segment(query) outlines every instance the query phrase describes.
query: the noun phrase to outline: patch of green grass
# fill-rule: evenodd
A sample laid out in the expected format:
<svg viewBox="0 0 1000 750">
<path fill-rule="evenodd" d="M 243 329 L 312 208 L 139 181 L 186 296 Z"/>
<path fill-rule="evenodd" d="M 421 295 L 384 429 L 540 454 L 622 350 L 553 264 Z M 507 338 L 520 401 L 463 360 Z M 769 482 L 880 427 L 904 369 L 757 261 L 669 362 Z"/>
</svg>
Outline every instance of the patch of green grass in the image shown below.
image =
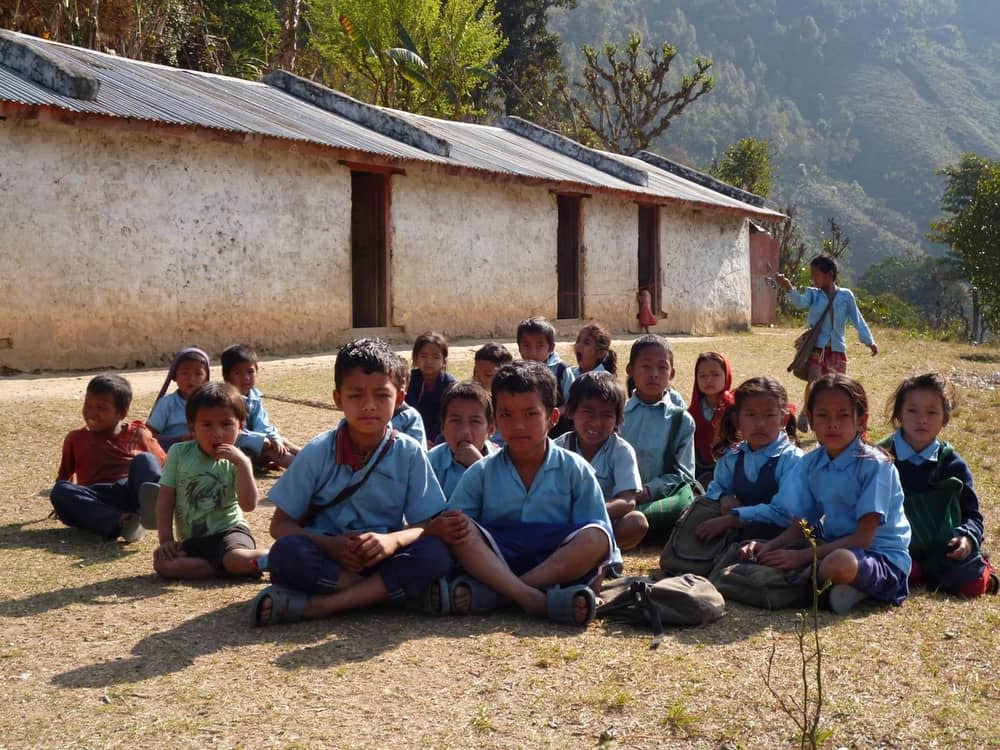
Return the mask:
<svg viewBox="0 0 1000 750">
<path fill-rule="evenodd" d="M 486 707 L 481 705 L 477 710 L 476 715 L 472 718 L 471 723 L 473 727 L 477 732 L 484 733 L 489 733 L 497 731 L 491 721 Z"/>
</svg>

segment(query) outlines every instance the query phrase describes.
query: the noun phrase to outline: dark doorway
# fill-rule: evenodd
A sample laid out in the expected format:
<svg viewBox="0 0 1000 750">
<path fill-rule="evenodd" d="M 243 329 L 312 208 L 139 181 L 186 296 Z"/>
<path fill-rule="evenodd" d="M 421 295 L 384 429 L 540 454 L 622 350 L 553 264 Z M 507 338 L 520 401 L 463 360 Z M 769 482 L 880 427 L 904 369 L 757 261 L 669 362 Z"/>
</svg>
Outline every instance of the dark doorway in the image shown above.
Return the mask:
<svg viewBox="0 0 1000 750">
<path fill-rule="evenodd" d="M 387 232 L 389 208 L 389 185 L 390 175 L 385 174 L 351 171 L 352 198 L 351 217 L 352 311 L 352 326 L 358 328 L 386 326 L 388 317 L 388 253 Z"/>
<path fill-rule="evenodd" d="M 558 202 L 557 257 L 557 319 L 576 319 L 582 317 L 582 282 L 581 239 L 582 199 L 578 196 L 569 196 L 561 195 L 556 197 Z"/>
<path fill-rule="evenodd" d="M 659 315 L 661 286 L 660 282 L 659 221 L 660 210 L 658 206 L 639 204 L 638 209 L 638 282 L 637 291 L 647 290 L 651 296 L 651 307 L 655 314 Z"/>
</svg>

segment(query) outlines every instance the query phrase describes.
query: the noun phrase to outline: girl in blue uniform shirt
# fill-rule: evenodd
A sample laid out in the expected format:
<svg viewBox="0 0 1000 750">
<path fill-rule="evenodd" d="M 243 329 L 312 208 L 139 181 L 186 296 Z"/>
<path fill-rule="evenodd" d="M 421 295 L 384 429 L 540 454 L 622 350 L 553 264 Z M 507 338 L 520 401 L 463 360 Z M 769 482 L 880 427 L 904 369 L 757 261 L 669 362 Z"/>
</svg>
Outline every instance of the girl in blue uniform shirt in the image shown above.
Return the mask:
<svg viewBox="0 0 1000 750">
<path fill-rule="evenodd" d="M 787 392 L 779 382 L 769 377 L 755 377 L 744 382 L 734 391 L 734 405 L 724 419 L 724 438 L 731 446 L 719 459 L 705 496 L 720 503 L 721 517 L 703 521 L 695 530 L 695 535 L 706 542 L 732 529 L 740 528 L 740 538 L 744 540 L 773 538 L 784 529 L 774 524 L 764 507 L 769 504 L 785 480 L 791 476 L 801 461 L 802 451 L 790 441 L 784 428 L 788 413 Z"/>
<path fill-rule="evenodd" d="M 820 582 L 830 582 L 829 605 L 834 612 L 843 613 L 866 597 L 899 605 L 907 598 L 911 560 L 908 552 L 911 530 L 903 509 L 903 492 L 896 467 L 881 450 L 865 442 L 869 410 L 867 396 L 861 384 L 845 375 L 831 372 L 811 384 L 805 409 L 820 446 L 803 458 L 791 481 L 784 483 L 768 508 L 776 524 L 783 519 L 787 529 L 768 542 L 751 541 L 741 549 L 744 559 L 786 570 L 807 566 L 813 559 L 812 548 L 793 548 L 804 539 L 798 519 L 805 519 L 816 531 Z"/>
</svg>

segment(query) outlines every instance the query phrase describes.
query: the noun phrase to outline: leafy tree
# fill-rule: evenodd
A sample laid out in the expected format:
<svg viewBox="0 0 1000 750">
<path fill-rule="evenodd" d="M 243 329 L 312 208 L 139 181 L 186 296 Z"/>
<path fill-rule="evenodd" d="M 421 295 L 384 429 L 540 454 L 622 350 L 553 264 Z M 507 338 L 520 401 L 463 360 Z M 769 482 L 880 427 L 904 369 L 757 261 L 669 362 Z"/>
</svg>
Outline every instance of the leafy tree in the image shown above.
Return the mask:
<svg viewBox="0 0 1000 750">
<path fill-rule="evenodd" d="M 927 326 L 942 334 L 968 337 L 970 324 L 965 311 L 965 304 L 968 294 L 959 265 L 954 257 L 934 257 L 925 255 L 912 257 L 904 256 L 889 256 L 874 263 L 859 280 L 858 287 L 868 295 L 876 298 L 886 294 L 894 294 L 904 303 L 918 312 Z"/>
<path fill-rule="evenodd" d="M 713 61 L 702 57 L 695 57 L 693 72 L 683 75 L 676 90 L 671 87 L 668 75 L 678 52 L 670 43 L 664 43 L 659 50 L 653 48 L 643 49 L 640 35 L 632 34 L 622 51 L 615 43 L 606 43 L 600 52 L 586 44 L 582 49 L 585 60 L 582 82 L 574 82 L 574 88 L 580 92 L 580 96 L 574 95 L 564 85 L 563 92 L 572 115 L 570 126 L 573 136 L 579 140 L 593 143 L 607 150 L 630 155 L 648 147 L 653 140 L 667 130 L 672 120 L 683 112 L 686 107 L 711 90 L 714 83 L 709 73 Z"/>
<path fill-rule="evenodd" d="M 556 81 L 564 72 L 560 56 L 560 37 L 549 31 L 546 24 L 548 11 L 552 8 L 572 9 L 576 4 L 576 0 L 495 0 L 499 26 L 507 45 L 497 59 L 496 87 L 503 100 L 504 111 L 547 126 L 554 126 L 556 117 L 552 112 Z"/>
<path fill-rule="evenodd" d="M 311 41 L 322 62 L 316 76 L 324 83 L 371 103 L 433 116 L 462 118 L 480 114 L 487 86 L 493 75 L 491 65 L 503 48 L 504 42 L 495 24 L 496 16 L 493 0 L 391 0 L 313 0 L 306 14 L 312 29 Z"/>
<path fill-rule="evenodd" d="M 950 244 L 954 241 L 953 231 L 956 220 L 968 206 L 981 180 L 991 168 L 997 166 L 1000 162 L 983 158 L 974 153 L 964 153 L 957 164 L 948 165 L 935 173 L 947 177 L 947 184 L 941 199 L 941 208 L 949 216 L 944 219 L 932 222 L 928 238 L 935 242 Z"/>
<path fill-rule="evenodd" d="M 770 193 L 772 182 L 772 161 L 773 151 L 769 140 L 746 137 L 726 148 L 721 161 L 715 160 L 709 169 L 709 173 L 719 179 L 738 188 L 766 198 Z"/>
</svg>

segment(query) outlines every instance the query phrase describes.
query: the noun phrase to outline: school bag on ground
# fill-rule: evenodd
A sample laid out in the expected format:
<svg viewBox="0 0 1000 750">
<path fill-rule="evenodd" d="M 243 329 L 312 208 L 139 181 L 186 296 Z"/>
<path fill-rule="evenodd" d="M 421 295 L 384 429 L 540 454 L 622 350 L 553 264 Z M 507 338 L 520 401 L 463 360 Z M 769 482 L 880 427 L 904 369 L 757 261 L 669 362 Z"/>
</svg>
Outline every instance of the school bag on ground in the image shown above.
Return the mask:
<svg viewBox="0 0 1000 750">
<path fill-rule="evenodd" d="M 800 608 L 811 606 L 812 601 L 812 564 L 793 570 L 781 570 L 768 566 L 740 560 L 740 548 L 746 542 L 737 542 L 730 545 L 709 575 L 709 579 L 725 599 L 765 609 Z"/>
<path fill-rule="evenodd" d="M 708 576 L 717 561 L 738 536 L 738 529 L 732 529 L 710 541 L 703 541 L 695 535 L 695 528 L 704 521 L 720 517 L 720 502 L 704 497 L 697 497 L 682 513 L 670 535 L 660 557 L 660 568 L 668 575 L 691 573 L 701 576 Z"/>
<path fill-rule="evenodd" d="M 598 617 L 617 622 L 625 622 L 649 629 L 654 634 L 650 647 L 655 650 L 663 639 L 663 625 L 703 625 L 719 619 L 725 612 L 724 599 L 712 584 L 704 577 L 688 574 L 665 578 L 655 582 L 649 577 L 637 576 L 618 579 L 602 590 L 601 595 L 604 602 L 597 610 Z"/>
</svg>

